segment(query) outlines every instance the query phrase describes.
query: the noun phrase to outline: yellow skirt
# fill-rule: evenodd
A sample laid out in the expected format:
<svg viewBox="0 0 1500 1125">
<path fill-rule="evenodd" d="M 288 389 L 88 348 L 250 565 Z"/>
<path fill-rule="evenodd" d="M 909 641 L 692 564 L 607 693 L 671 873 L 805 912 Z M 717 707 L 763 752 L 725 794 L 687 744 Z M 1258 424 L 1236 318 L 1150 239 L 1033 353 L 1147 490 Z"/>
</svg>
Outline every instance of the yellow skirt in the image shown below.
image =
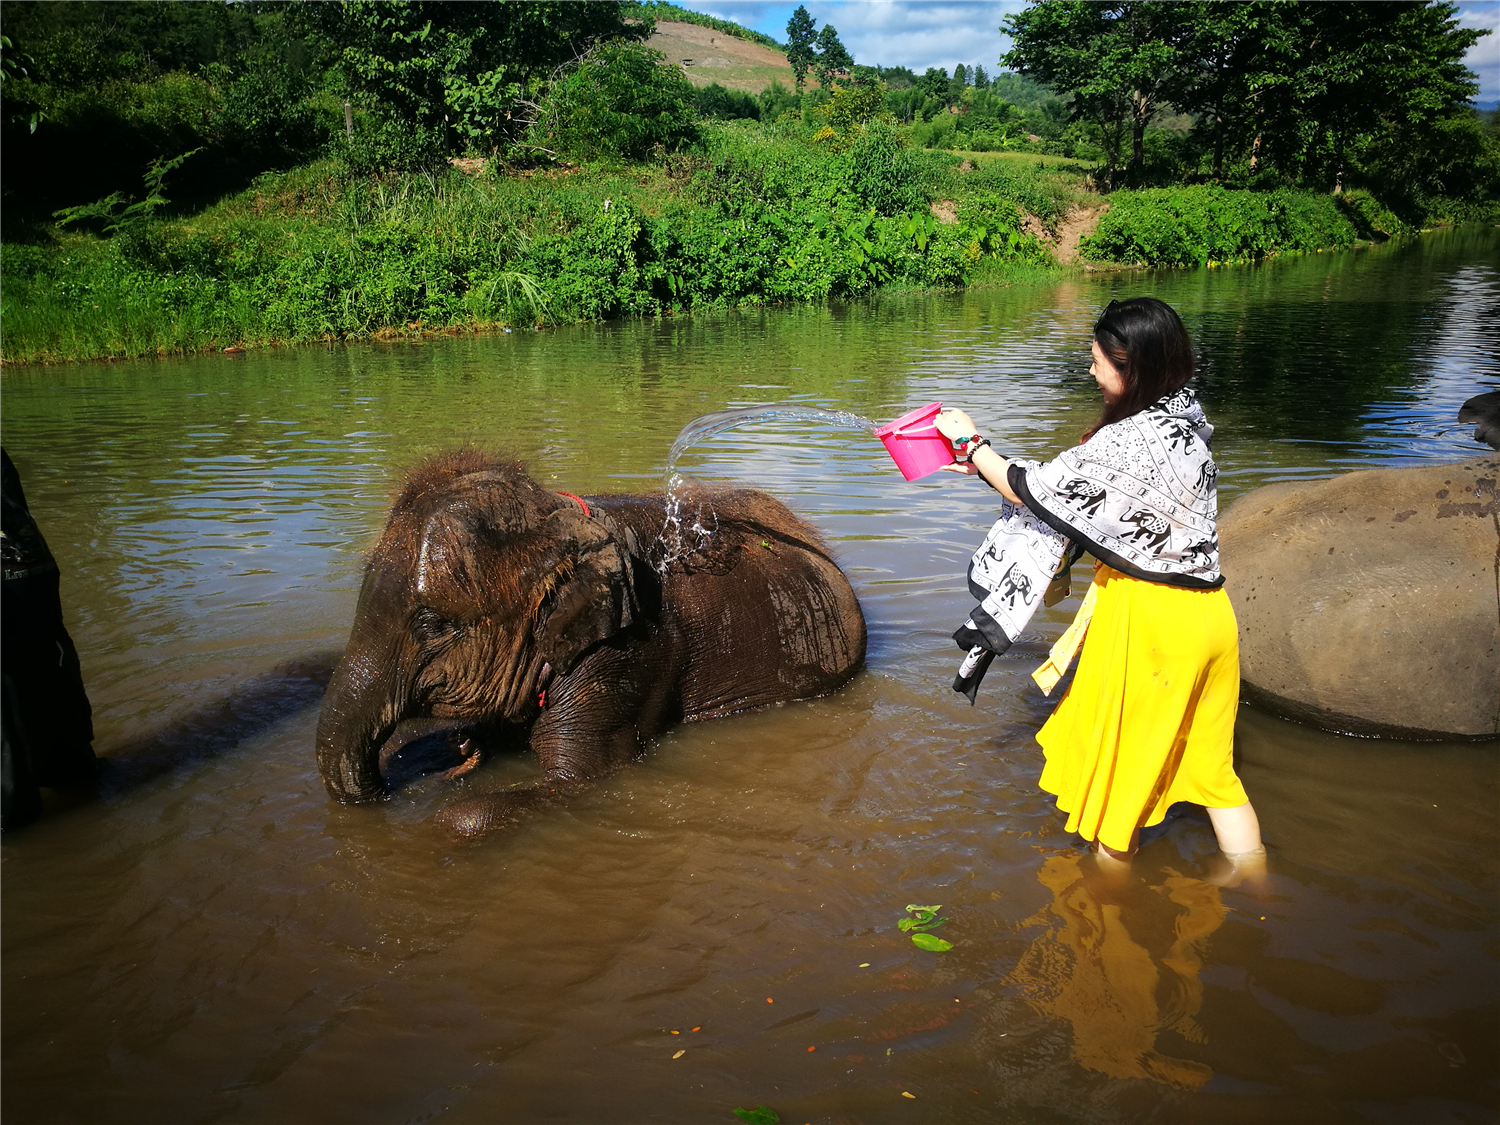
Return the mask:
<svg viewBox="0 0 1500 1125">
<path fill-rule="evenodd" d="M 1134 579 L 1100 563 L 1096 569 L 1097 600 L 1075 677 L 1052 716 L 1036 736 L 1047 758 L 1039 785 L 1056 796 L 1059 809 L 1068 814 L 1067 829 L 1118 851 L 1129 850 L 1136 829 L 1159 823 L 1173 803 L 1189 802 L 1212 808 L 1237 807 L 1249 799 L 1232 765 L 1233 737 L 1240 683 L 1237 624 L 1225 590 L 1192 590 Z"/>
</svg>

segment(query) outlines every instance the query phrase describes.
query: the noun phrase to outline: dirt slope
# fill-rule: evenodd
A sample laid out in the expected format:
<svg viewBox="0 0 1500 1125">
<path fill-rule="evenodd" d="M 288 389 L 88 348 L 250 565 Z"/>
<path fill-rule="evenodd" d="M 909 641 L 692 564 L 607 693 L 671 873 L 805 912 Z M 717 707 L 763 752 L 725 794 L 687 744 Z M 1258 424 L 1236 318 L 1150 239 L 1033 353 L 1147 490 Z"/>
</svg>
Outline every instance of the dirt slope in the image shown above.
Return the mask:
<svg viewBox="0 0 1500 1125">
<path fill-rule="evenodd" d="M 793 72 L 784 55 L 761 45 L 693 24 L 671 21 L 658 21 L 649 46 L 664 53 L 668 60 L 679 65 L 691 82 L 701 87 L 717 81 L 721 86 L 758 94 L 775 79 L 790 90 L 794 85 Z M 809 74 L 808 87 L 816 86 L 816 82 Z"/>
</svg>

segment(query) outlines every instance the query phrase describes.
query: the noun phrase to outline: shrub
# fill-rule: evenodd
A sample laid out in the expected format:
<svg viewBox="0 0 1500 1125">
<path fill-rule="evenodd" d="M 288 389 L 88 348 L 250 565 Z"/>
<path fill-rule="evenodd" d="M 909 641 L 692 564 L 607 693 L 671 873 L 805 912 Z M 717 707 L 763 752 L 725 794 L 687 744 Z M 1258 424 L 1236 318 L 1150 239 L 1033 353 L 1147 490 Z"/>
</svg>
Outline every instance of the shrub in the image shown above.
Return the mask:
<svg viewBox="0 0 1500 1125">
<path fill-rule="evenodd" d="M 593 50 L 569 73 L 555 83 L 545 99 L 533 135 L 540 146 L 577 159 L 620 158 L 643 160 L 657 147 L 673 151 L 696 146 L 701 141 L 693 109 L 696 93 L 677 67 L 665 65 L 663 55 L 638 43 L 614 42 Z"/>
<path fill-rule="evenodd" d="M 1366 190 L 1357 189 L 1335 197 L 1340 209 L 1354 226 L 1360 237 L 1368 239 L 1384 239 L 1412 233 L 1412 228 L 1404 222 Z"/>
<path fill-rule="evenodd" d="M 1355 241 L 1355 229 L 1330 196 L 1287 190 L 1267 192 L 1235 191 L 1210 184 L 1183 188 L 1115 192 L 1110 196 L 1111 208 L 1101 219 L 1094 233 L 1080 241 L 1080 250 L 1086 258 L 1155 265 L 1188 265 L 1216 261 L 1244 261 L 1282 252 L 1345 248 Z"/>
<path fill-rule="evenodd" d="M 698 113 L 705 117 L 723 119 L 747 119 L 760 120 L 762 116 L 761 106 L 755 97 L 742 91 L 728 89 L 715 82 L 696 90 L 695 102 Z"/>
</svg>

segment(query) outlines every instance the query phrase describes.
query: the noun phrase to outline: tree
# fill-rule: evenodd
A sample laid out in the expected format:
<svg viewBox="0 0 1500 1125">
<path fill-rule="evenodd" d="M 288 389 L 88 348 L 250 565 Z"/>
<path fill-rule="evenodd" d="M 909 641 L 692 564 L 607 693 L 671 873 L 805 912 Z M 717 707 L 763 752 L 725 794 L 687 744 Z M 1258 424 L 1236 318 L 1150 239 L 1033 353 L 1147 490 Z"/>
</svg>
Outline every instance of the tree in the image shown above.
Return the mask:
<svg viewBox="0 0 1500 1125">
<path fill-rule="evenodd" d="M 1072 119 L 1092 121 L 1099 126 L 1106 154 L 1103 181 L 1112 183 L 1125 130 L 1131 133 L 1131 169 L 1139 173 L 1144 163 L 1144 132 L 1156 111 L 1180 89 L 1185 80 L 1182 51 L 1185 28 L 1197 6 L 1166 0 L 1116 0 L 1099 4 L 1089 0 L 1043 0 L 1007 18 L 1003 29 L 1013 36 L 1014 47 L 1000 60 L 1011 69 L 1074 95 Z"/>
<path fill-rule="evenodd" d="M 594 49 L 552 86 L 543 103 L 533 135 L 552 150 L 583 159 L 616 158 L 643 160 L 656 148 L 674 150 L 695 145 L 700 137 L 695 117 L 696 92 L 678 66 L 665 64 L 664 55 L 637 42 L 613 41 Z"/>
<path fill-rule="evenodd" d="M 949 78 L 945 68 L 929 67 L 921 78 L 917 82 L 917 87 L 924 95 L 946 99 L 948 90 Z"/>
<path fill-rule="evenodd" d="M 971 84 L 977 89 L 987 89 L 990 85 L 990 80 L 989 76 L 982 65 L 976 65 L 973 69 L 971 79 Z"/>
<path fill-rule="evenodd" d="M 832 77 L 836 71 L 848 70 L 853 64 L 853 60 L 838 38 L 836 30 L 832 24 L 825 24 L 817 36 L 818 53 L 815 66 L 820 85 L 826 89 L 831 85 Z"/>
<path fill-rule="evenodd" d="M 786 57 L 793 70 L 796 90 L 800 95 L 809 69 L 814 64 L 815 22 L 804 6 L 799 6 L 789 20 L 787 27 L 787 44 Z"/>
<path fill-rule="evenodd" d="M 451 0 L 342 0 L 335 2 L 296 5 L 291 9 L 331 51 L 348 90 L 385 116 L 393 130 L 426 132 L 442 152 L 463 146 L 492 146 L 515 141 L 529 122 L 520 110 L 523 99 L 534 101 L 544 83 L 560 65 L 583 56 L 592 46 L 609 40 L 643 40 L 653 29 L 649 21 L 627 24 L 619 2 L 571 3 L 549 0 L 455 2 Z"/>
<path fill-rule="evenodd" d="M 960 63 L 955 66 L 953 77 L 955 81 L 966 87 L 970 85 L 968 68 L 964 64 Z"/>
</svg>

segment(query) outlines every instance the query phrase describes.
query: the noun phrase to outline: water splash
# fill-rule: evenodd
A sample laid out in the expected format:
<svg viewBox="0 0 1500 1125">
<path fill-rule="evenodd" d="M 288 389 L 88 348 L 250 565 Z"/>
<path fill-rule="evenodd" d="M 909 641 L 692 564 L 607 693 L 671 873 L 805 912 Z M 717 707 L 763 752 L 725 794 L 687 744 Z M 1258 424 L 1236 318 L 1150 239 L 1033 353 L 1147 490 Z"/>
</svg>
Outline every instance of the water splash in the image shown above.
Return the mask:
<svg viewBox="0 0 1500 1125">
<path fill-rule="evenodd" d="M 876 424 L 857 414 L 796 405 L 760 406 L 712 412 L 699 416 L 683 427 L 670 449 L 665 473 L 666 513 L 663 529 L 655 544 L 655 565 L 662 574 L 674 562 L 705 548 L 718 526 L 717 516 L 702 486 L 689 475 L 677 470 L 677 463 L 686 450 L 699 442 L 729 430 L 769 420 L 806 421 L 872 433 Z"/>
</svg>

